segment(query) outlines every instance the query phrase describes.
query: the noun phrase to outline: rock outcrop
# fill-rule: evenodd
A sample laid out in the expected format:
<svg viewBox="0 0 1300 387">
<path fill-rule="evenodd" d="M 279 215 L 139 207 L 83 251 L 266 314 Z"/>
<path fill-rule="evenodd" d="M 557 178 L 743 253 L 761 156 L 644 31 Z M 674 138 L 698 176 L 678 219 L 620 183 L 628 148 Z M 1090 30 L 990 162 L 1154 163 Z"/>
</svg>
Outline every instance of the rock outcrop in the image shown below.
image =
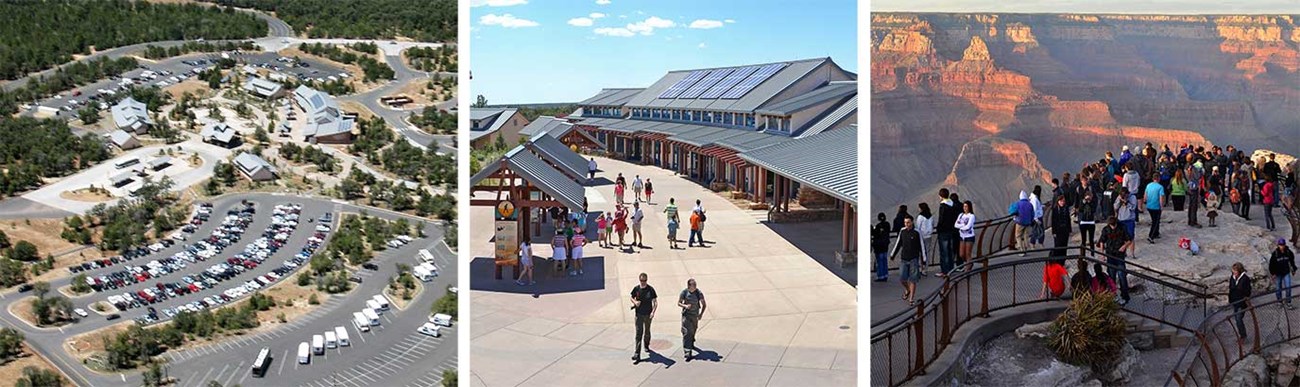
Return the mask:
<svg viewBox="0 0 1300 387">
<path fill-rule="evenodd" d="M 1027 144 L 1045 176 L 1077 171 L 1081 165 L 1125 144 L 1232 144 L 1243 149 L 1300 149 L 1300 29 L 1292 16 L 1266 15 L 1109 15 L 874 13 L 871 28 L 873 202 L 883 209 L 917 198 L 933 199 L 933 190 L 945 180 L 977 181 L 1011 175 L 1038 176 L 1037 170 L 997 171 L 989 167 L 967 168 L 958 165 L 967 143 L 989 136 Z M 988 209 L 1004 206 L 1002 193 L 968 196 Z M 1019 162 L 1008 162 L 1000 168 L 1022 168 Z M 972 175 L 945 176 L 955 169 Z"/>
</svg>

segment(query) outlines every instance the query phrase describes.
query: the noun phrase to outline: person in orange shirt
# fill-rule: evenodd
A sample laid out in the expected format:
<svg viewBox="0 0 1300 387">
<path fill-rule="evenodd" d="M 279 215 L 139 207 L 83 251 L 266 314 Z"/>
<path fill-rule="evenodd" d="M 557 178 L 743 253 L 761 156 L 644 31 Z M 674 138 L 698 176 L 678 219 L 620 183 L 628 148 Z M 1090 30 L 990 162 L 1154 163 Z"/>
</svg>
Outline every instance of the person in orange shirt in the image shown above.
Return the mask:
<svg viewBox="0 0 1300 387">
<path fill-rule="evenodd" d="M 704 247 L 704 241 L 701 234 L 701 211 L 697 209 L 692 212 L 690 219 L 691 228 L 688 243 L 688 247 L 693 247 L 698 236 L 700 247 Z"/>
</svg>

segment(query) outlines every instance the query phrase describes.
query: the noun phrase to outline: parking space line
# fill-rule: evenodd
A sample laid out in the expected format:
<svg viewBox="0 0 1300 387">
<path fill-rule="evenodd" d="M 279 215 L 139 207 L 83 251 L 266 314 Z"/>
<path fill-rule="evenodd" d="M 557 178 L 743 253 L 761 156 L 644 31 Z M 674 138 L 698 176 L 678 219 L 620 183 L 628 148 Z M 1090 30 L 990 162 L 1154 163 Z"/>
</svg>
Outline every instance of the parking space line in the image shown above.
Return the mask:
<svg viewBox="0 0 1300 387">
<path fill-rule="evenodd" d="M 240 361 L 242 362 L 233 369 L 231 375 L 221 385 L 231 385 L 231 381 L 235 378 L 233 377 L 238 374 L 243 367 L 245 362 Z"/>
<path fill-rule="evenodd" d="M 248 377 L 251 373 L 251 369 L 250 372 L 244 372 L 243 375 L 238 381 L 235 385 L 242 385 L 243 383 Z"/>
<path fill-rule="evenodd" d="M 224 365 L 222 370 L 218 373 L 217 374 L 214 379 L 208 379 L 206 375 L 205 374 L 204 381 L 205 382 L 208 380 L 215 380 L 216 378 L 220 378 L 221 375 L 228 369 L 229 365 L 230 364 L 225 364 L 227 365 Z"/>
<path fill-rule="evenodd" d="M 281 374 L 282 374 L 285 365 L 288 360 L 287 354 L 289 353 L 287 349 L 286 349 L 283 354 L 281 360 L 279 368 L 277 372 L 277 376 Z"/>
</svg>

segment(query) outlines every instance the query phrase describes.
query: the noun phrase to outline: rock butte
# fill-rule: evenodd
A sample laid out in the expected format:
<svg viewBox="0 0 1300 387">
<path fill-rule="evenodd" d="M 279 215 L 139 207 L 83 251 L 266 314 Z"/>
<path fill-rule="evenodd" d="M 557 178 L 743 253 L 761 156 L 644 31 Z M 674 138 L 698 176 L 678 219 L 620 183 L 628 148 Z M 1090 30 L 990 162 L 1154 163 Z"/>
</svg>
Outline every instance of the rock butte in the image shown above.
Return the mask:
<svg viewBox="0 0 1300 387">
<path fill-rule="evenodd" d="M 888 211 L 898 205 L 933 200 L 938 186 L 959 182 L 958 192 L 982 205 L 981 217 L 1000 214 L 1021 186 L 1048 185 L 1049 176 L 1078 171 L 1083 163 L 1099 159 L 1104 151 L 1143 144 L 1232 144 L 1242 149 L 1300 149 L 1300 53 L 1300 30 L 1293 16 L 1247 15 L 1216 16 L 875 13 L 871 33 L 873 203 Z M 1007 149 L 1025 149 L 1034 156 L 1008 156 Z M 959 165 L 965 162 L 978 162 L 978 167 Z"/>
</svg>

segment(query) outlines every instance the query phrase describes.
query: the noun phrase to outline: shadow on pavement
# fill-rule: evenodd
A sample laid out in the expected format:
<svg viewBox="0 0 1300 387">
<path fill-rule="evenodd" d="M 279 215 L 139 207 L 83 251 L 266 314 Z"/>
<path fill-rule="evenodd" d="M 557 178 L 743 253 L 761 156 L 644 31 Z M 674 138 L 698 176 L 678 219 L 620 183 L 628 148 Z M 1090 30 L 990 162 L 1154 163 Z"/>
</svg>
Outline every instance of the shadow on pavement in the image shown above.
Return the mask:
<svg viewBox="0 0 1300 387">
<path fill-rule="evenodd" d="M 695 351 L 695 352 L 690 361 L 699 361 L 720 362 L 723 358 L 716 352 L 711 350 L 707 350 L 696 347 L 692 349 Z"/>
<path fill-rule="evenodd" d="M 598 290 L 604 289 L 606 277 L 603 256 L 583 258 L 583 275 L 571 276 L 555 271 L 553 260 L 534 257 L 534 284 L 521 286 L 514 282 L 512 267 L 503 267 L 503 279 L 499 280 L 495 279 L 495 264 L 493 258 L 480 257 L 473 259 L 470 265 L 471 274 L 470 286 L 471 290 L 524 294 L 543 295 Z"/>
<path fill-rule="evenodd" d="M 597 187 L 609 185 L 613 185 L 614 181 L 602 176 L 595 179 L 589 180 L 583 186 L 590 187 Z"/>
<path fill-rule="evenodd" d="M 649 355 L 642 359 L 640 363 L 646 363 L 659 364 L 663 365 L 665 369 L 670 368 L 675 365 L 676 361 L 670 358 L 664 356 L 657 352 L 652 351 L 647 354 Z"/>
<path fill-rule="evenodd" d="M 834 274 L 852 286 L 858 287 L 857 266 L 845 268 L 840 267 L 835 261 L 835 256 L 841 242 L 840 234 L 842 225 L 840 220 L 826 222 L 810 222 L 782 223 L 760 222 L 807 255 L 811 257 Z"/>
</svg>

